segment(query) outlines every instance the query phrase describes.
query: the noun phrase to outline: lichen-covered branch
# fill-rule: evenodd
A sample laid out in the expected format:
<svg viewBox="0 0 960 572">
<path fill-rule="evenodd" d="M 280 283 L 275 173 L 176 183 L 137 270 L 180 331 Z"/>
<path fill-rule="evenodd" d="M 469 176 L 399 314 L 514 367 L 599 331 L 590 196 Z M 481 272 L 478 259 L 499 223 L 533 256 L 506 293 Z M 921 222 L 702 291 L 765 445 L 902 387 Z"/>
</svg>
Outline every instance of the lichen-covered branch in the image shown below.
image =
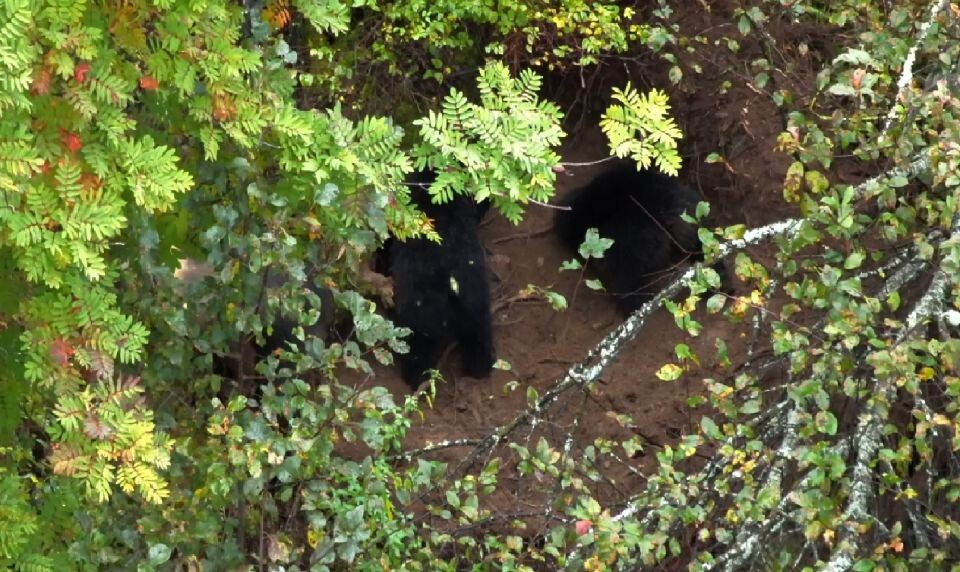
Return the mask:
<svg viewBox="0 0 960 572">
<path fill-rule="evenodd" d="M 748 561 L 752 560 L 761 547 L 762 543 L 763 533 L 772 527 L 774 518 L 781 518 L 786 512 L 787 497 L 781 489 L 785 462 L 795 456 L 795 446 L 798 440 L 796 428 L 799 424 L 800 408 L 799 404 L 790 399 L 790 408 L 787 414 L 784 435 L 776 452 L 769 474 L 760 490 L 777 490 L 781 500 L 780 510 L 768 515 L 763 521 L 750 526 L 745 526 L 740 529 L 732 549 L 714 562 L 712 566 L 705 566 L 705 570 L 712 570 L 721 567 L 725 570 L 736 570 Z"/>
<path fill-rule="evenodd" d="M 887 418 L 886 410 L 896 391 L 895 379 L 884 377 L 871 380 L 873 388 L 866 410 L 861 415 L 854 436 L 854 441 L 858 447 L 851 478 L 851 491 L 842 515 L 839 541 L 824 569 L 829 572 L 847 571 L 854 563 L 856 556 L 863 549 L 860 528 L 871 523 L 872 518 L 868 508 L 874 496 L 874 476 L 871 465 L 882 443 L 882 427 Z M 917 334 L 919 326 L 940 313 L 950 282 L 948 274 L 940 268 L 935 275 L 926 291 L 907 316 L 903 327 L 897 336 L 893 345 L 897 346 Z M 960 216 L 954 219 L 951 238 L 960 236 Z"/>
<path fill-rule="evenodd" d="M 911 282 L 930 266 L 928 263 L 921 259 L 913 259 L 906 261 L 887 279 L 877 295 L 878 298 L 883 299 L 898 291 L 907 284 Z"/>
<path fill-rule="evenodd" d="M 925 152 L 916 157 L 906 168 L 896 167 L 873 177 L 857 185 L 854 189 L 854 193 L 857 198 L 862 198 L 866 192 L 876 187 L 882 180 L 900 176 L 910 179 L 918 175 L 929 171 L 930 167 L 930 154 Z"/>
<path fill-rule="evenodd" d="M 688 284 L 702 264 L 692 266 L 675 279 L 652 299 L 643 305 L 609 334 L 587 354 L 583 361 L 571 367 L 566 374 L 551 386 L 533 405 L 509 422 L 499 427 L 483 440 L 467 458 L 460 464 L 459 469 L 467 469 L 481 456 L 499 444 L 516 429 L 540 419 L 543 413 L 562 395 L 571 388 L 584 386 L 597 380 L 627 344 L 632 341 L 650 316 L 667 300 L 675 296 Z M 792 234 L 798 231 L 802 223 L 802 219 L 789 219 L 747 231 L 743 237 L 723 243 L 719 248 L 719 256 L 724 256 L 778 236 Z"/>
<path fill-rule="evenodd" d="M 575 365 L 531 406 L 508 423 L 499 427 L 479 444 L 470 456 L 462 462 L 460 468 L 467 469 L 482 455 L 500 443 L 516 429 L 540 419 L 542 415 L 560 396 L 573 387 L 582 387 L 597 380 L 605 369 L 610 365 L 625 345 L 633 339 L 646 321 L 663 302 L 678 293 L 681 289 L 694 276 L 694 268 L 690 268 L 654 298 L 645 304 L 604 338 L 594 349 L 590 351 L 583 361 Z"/>
<path fill-rule="evenodd" d="M 730 572 L 743 569 L 747 565 L 757 560 L 767 538 L 778 535 L 782 528 L 791 517 L 790 505 L 793 503 L 787 491 L 781 494 L 780 501 L 775 509 L 769 511 L 763 521 L 743 526 L 735 542 L 730 545 L 729 551 L 721 555 L 712 563 L 704 565 L 703 570 L 713 570 L 722 569 Z M 792 490 L 801 490 L 811 486 L 811 473 L 807 473 L 799 482 L 794 484 Z M 845 439 L 836 444 L 836 450 L 841 456 L 845 456 L 849 451 L 851 440 Z M 776 477 L 778 487 L 782 476 L 782 470 Z M 773 487 L 773 481 L 769 480 L 767 484 Z"/>
<path fill-rule="evenodd" d="M 467 447 L 475 446 L 480 443 L 480 439 L 458 439 L 454 440 L 446 440 L 435 443 L 430 443 L 423 447 L 417 449 L 405 451 L 401 454 L 390 457 L 390 461 L 401 460 L 405 462 L 410 462 L 416 457 L 436 451 L 450 448 Z"/>
<path fill-rule="evenodd" d="M 921 25 L 915 42 L 911 47 L 903 63 L 901 74 L 897 82 L 897 92 L 896 99 L 902 99 L 913 80 L 913 70 L 918 49 L 926 41 L 932 25 L 938 14 L 946 9 L 949 5 L 948 0 L 941 0 L 937 2 L 931 3 L 929 15 Z M 896 117 L 897 107 L 896 103 L 889 108 L 880 137 L 884 138 Z"/>
</svg>

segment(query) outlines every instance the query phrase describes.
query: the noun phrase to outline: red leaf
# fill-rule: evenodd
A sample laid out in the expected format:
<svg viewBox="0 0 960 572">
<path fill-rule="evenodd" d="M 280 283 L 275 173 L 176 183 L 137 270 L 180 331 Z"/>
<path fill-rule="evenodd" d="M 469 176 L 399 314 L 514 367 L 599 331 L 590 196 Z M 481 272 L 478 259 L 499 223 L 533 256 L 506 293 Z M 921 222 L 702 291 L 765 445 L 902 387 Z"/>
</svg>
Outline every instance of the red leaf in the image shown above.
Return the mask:
<svg viewBox="0 0 960 572">
<path fill-rule="evenodd" d="M 43 67 L 36 73 L 31 89 L 34 94 L 39 95 L 44 95 L 48 93 L 51 85 L 52 75 L 50 69 Z"/>
<path fill-rule="evenodd" d="M 575 530 L 577 535 L 580 536 L 587 534 L 591 529 L 593 525 L 591 520 L 584 519 L 582 520 L 578 520 L 575 524 Z"/>
<path fill-rule="evenodd" d="M 283 28 L 292 20 L 292 16 L 286 0 L 279 0 L 270 4 L 267 8 L 262 11 L 261 15 L 263 19 L 270 23 L 275 30 L 279 30 Z"/>
<path fill-rule="evenodd" d="M 97 379 L 109 379 L 113 377 L 114 371 L 114 360 L 110 355 L 96 350 L 90 351 L 90 368 L 95 374 Z"/>
<path fill-rule="evenodd" d="M 76 66 L 74 74 L 76 80 L 80 83 L 85 83 L 86 75 L 89 71 L 90 67 L 88 63 L 83 63 Z"/>
<path fill-rule="evenodd" d="M 139 82 L 140 87 L 145 90 L 150 91 L 155 90 L 159 88 L 159 83 L 157 79 L 150 75 L 147 75 L 140 77 Z"/>
<path fill-rule="evenodd" d="M 82 149 L 82 143 L 78 134 L 71 132 L 64 131 L 61 135 L 63 145 L 71 152 L 76 152 Z"/>
<path fill-rule="evenodd" d="M 862 69 L 858 69 L 853 72 L 851 79 L 851 85 L 854 90 L 860 90 L 863 80 L 866 74 L 866 70 Z"/>
<path fill-rule="evenodd" d="M 84 433 L 92 439 L 106 439 L 113 435 L 114 430 L 96 417 L 91 415 L 86 418 L 84 422 Z"/>
<path fill-rule="evenodd" d="M 75 351 L 74 347 L 61 338 L 57 338 L 51 343 L 49 351 L 52 358 L 60 367 L 66 367 L 69 363 L 70 358 L 74 355 Z"/>
<path fill-rule="evenodd" d="M 53 444 L 51 453 L 48 458 L 54 474 L 70 476 L 76 473 L 78 465 L 78 460 L 82 460 L 82 453 L 76 445 L 69 445 Z"/>
<path fill-rule="evenodd" d="M 85 191 L 96 191 L 100 189 L 103 183 L 101 179 L 95 175 L 90 173 L 82 173 L 79 180 Z"/>
<path fill-rule="evenodd" d="M 139 376 L 132 376 L 123 380 L 122 385 L 123 389 L 128 390 L 136 387 L 139 383 L 141 379 Z"/>
<path fill-rule="evenodd" d="M 222 94 L 214 94 L 212 105 L 212 117 L 218 121 L 228 121 L 233 119 L 236 115 L 236 110 L 232 100 L 229 96 Z"/>
<path fill-rule="evenodd" d="M 98 374 L 94 370 L 90 369 L 83 370 L 83 377 L 86 382 L 90 384 L 95 383 L 98 379 Z"/>
</svg>

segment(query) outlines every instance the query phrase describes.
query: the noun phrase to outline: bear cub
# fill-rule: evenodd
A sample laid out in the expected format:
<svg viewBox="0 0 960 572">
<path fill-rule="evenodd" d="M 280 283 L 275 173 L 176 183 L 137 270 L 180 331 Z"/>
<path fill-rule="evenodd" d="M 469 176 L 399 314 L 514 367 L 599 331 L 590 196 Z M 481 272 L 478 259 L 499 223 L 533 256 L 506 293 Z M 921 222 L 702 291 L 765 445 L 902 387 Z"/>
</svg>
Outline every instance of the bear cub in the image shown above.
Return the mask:
<svg viewBox="0 0 960 572">
<path fill-rule="evenodd" d="M 479 225 L 488 205 L 478 205 L 472 197 L 457 195 L 445 204 L 432 204 L 427 188 L 436 178 L 436 173 L 425 171 L 415 174 L 408 180 L 412 200 L 425 215 L 433 220 L 435 229 L 443 240 L 439 244 L 426 239 L 390 240 L 384 247 L 388 272 L 393 278 L 394 320 L 397 325 L 412 329 L 412 334 L 407 339 L 410 349 L 409 353 L 398 356 L 402 377 L 415 390 L 422 381 L 426 370 L 435 368 L 445 348 L 456 341 L 460 349 L 463 374 L 478 379 L 489 376 L 496 357 L 493 343 L 490 292 L 485 252 L 478 233 Z"/>
<path fill-rule="evenodd" d="M 622 160 L 612 169 L 598 176 L 585 186 L 573 191 L 559 203 L 570 209 L 557 211 L 554 227 L 563 244 L 572 251 L 577 251 L 589 228 L 597 228 L 600 236 L 615 241 L 602 258 L 589 260 L 589 267 L 600 279 L 607 291 L 615 296 L 620 311 L 628 315 L 653 297 L 669 283 L 679 265 L 688 260 L 704 260 L 696 226 L 680 219 L 684 211 L 693 216 L 697 205 L 702 199 L 699 193 L 674 178 L 649 169 L 638 171 L 635 164 Z M 722 262 L 713 267 L 723 274 Z"/>
</svg>

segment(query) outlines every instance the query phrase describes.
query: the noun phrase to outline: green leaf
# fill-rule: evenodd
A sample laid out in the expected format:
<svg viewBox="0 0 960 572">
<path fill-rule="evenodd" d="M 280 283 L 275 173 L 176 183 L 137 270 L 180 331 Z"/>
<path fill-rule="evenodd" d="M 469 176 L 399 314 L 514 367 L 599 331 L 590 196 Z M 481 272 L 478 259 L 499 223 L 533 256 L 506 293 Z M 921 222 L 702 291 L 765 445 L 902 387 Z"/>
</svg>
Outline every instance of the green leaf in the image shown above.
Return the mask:
<svg viewBox="0 0 960 572">
<path fill-rule="evenodd" d="M 604 287 L 600 281 L 596 279 L 588 279 L 584 281 L 584 282 L 587 287 L 592 290 L 597 291 L 603 291 Z"/>
<path fill-rule="evenodd" d="M 705 416 L 701 418 L 701 428 L 706 435 L 712 439 L 716 440 L 720 440 L 724 437 L 716 423 L 709 417 Z"/>
<path fill-rule="evenodd" d="M 151 565 L 157 566 L 167 562 L 172 554 L 172 548 L 162 543 L 157 543 L 149 545 L 148 554 L 148 560 Z"/>
<path fill-rule="evenodd" d="M 909 180 L 905 176 L 901 175 L 896 175 L 889 178 L 887 182 L 888 185 L 893 188 L 901 188 L 909 184 Z"/>
<path fill-rule="evenodd" d="M 535 407 L 539 399 L 539 395 L 536 389 L 532 386 L 528 386 L 526 394 L 527 402 L 528 407 Z"/>
<path fill-rule="evenodd" d="M 697 203 L 695 211 L 695 218 L 698 222 L 704 219 L 710 214 L 710 204 L 705 201 L 701 201 Z"/>
<path fill-rule="evenodd" d="M 760 399 L 752 399 L 747 401 L 739 408 L 740 412 L 747 415 L 751 415 L 760 412 L 762 403 Z"/>
<path fill-rule="evenodd" d="M 546 291 L 544 294 L 548 302 L 555 311 L 563 311 L 567 309 L 567 303 L 566 298 L 562 295 L 558 293 L 551 291 Z"/>
<path fill-rule="evenodd" d="M 829 411 L 819 411 L 815 417 L 815 424 L 818 431 L 831 436 L 836 434 L 838 427 L 838 422 L 836 417 Z"/>
<path fill-rule="evenodd" d="M 677 150 L 677 141 L 682 137 L 682 133 L 668 113 L 669 109 L 668 99 L 664 91 L 652 90 L 646 95 L 640 94 L 628 83 L 624 89 L 614 88 L 613 98 L 617 103 L 608 107 L 601 120 L 601 127 L 608 139 L 611 152 L 616 157 L 632 157 L 637 163 L 639 168 L 646 168 L 654 164 L 666 174 L 676 175 L 679 169 L 681 160 Z"/>
<path fill-rule="evenodd" d="M 861 266 L 865 258 L 865 254 L 861 251 L 853 251 L 845 260 L 844 265 L 844 269 L 849 270 L 857 268 Z"/>
<path fill-rule="evenodd" d="M 641 439 L 637 436 L 634 436 L 622 442 L 622 446 L 627 456 L 632 458 L 644 450 L 643 448 Z"/>
<path fill-rule="evenodd" d="M 712 314 L 720 312 L 723 308 L 727 300 L 727 296 L 722 294 L 715 294 L 707 300 L 706 305 L 708 312 Z"/>
<path fill-rule="evenodd" d="M 828 88 L 827 92 L 834 95 L 843 96 L 852 96 L 856 95 L 856 92 L 852 86 L 845 84 L 833 84 Z"/>
<path fill-rule="evenodd" d="M 876 62 L 875 60 L 868 51 L 858 48 L 850 48 L 845 52 L 836 57 L 833 61 L 833 64 L 844 63 L 850 64 L 854 66 L 873 66 Z"/>
<path fill-rule="evenodd" d="M 901 301 L 900 294 L 896 291 L 894 291 L 887 297 L 886 302 L 891 311 L 896 311 L 900 306 Z"/>
<path fill-rule="evenodd" d="M 668 74 L 668 78 L 670 82 L 674 85 L 678 85 L 683 77 L 683 73 L 682 69 L 678 66 L 674 65 L 669 69 Z"/>
<path fill-rule="evenodd" d="M 586 231 L 584 240 L 579 248 L 579 253 L 584 259 L 595 258 L 603 258 L 605 252 L 612 246 L 614 241 L 610 239 L 600 237 L 597 228 L 591 228 Z"/>
<path fill-rule="evenodd" d="M 581 262 L 577 259 L 572 259 L 563 262 L 560 268 L 561 271 L 574 270 L 578 270 L 582 268 Z"/>
<path fill-rule="evenodd" d="M 343 518 L 340 522 L 341 525 L 345 530 L 352 531 L 356 530 L 362 526 L 365 509 L 364 505 L 359 505 L 350 510 L 345 513 Z"/>
</svg>

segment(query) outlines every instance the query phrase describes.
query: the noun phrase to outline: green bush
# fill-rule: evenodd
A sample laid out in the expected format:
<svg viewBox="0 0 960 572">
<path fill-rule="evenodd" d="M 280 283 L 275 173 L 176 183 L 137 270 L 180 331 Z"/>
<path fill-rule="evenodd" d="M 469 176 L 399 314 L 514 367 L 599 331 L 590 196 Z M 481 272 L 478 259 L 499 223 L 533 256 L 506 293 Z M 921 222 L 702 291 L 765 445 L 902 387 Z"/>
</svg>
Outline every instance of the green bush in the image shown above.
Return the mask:
<svg viewBox="0 0 960 572">
<path fill-rule="evenodd" d="M 739 4 L 716 39 L 683 36 L 666 0 L 638 12 L 611 2 L 246 2 L 156 0 L 113 5 L 57 0 L 0 0 L 0 565 L 17 570 L 265 568 L 295 570 L 625 569 L 683 564 L 693 569 L 947 569 L 960 553 L 956 510 L 958 263 L 957 25 L 953 5 L 763 2 Z M 717 273 L 698 266 L 626 321 L 545 391 L 527 388 L 527 408 L 483 438 L 404 450 L 404 437 L 432 395 L 429 390 L 398 402 L 383 388 L 344 386 L 338 377 L 350 369 L 365 375 L 406 349 L 405 332 L 383 317 L 363 268 L 388 236 L 438 238 L 428 220 L 411 204 L 403 180 L 414 168 L 438 169 L 437 202 L 461 194 L 489 200 L 512 222 L 552 196 L 563 133 L 559 105 L 541 97 L 541 70 L 593 72 L 624 58 L 658 57 L 677 89 L 693 89 L 705 75 L 696 51 L 710 42 L 735 53 L 748 42 L 764 55 L 724 73 L 719 92 L 739 81 L 780 108 L 785 119 L 778 147 L 793 159 L 782 190 L 800 217 L 757 228 L 700 229 L 708 256 L 725 256 L 746 292 L 739 297 L 720 293 Z M 643 447 L 638 438 L 581 443 L 576 429 L 594 418 L 552 416 L 571 394 L 586 403 L 598 379 L 656 308 L 665 306 L 688 336 L 700 334 L 701 306 L 744 328 L 751 345 L 737 354 L 718 338 L 715 361 L 729 372 L 689 400 L 706 408 L 697 430 L 659 448 L 656 468 L 624 504 L 605 506 L 600 494 L 609 464 L 626 464 Z M 601 124 L 614 154 L 673 173 L 679 168 L 678 130 L 660 90 L 640 94 L 629 85 L 614 90 Z M 347 339 L 305 339 L 303 346 L 247 365 L 247 344 L 269 333 L 277 308 L 297 309 L 303 328 L 318 320 L 317 297 L 293 288 L 263 288 L 267 270 L 324 285 L 354 328 Z M 800 98 L 768 25 L 790 19 L 836 32 L 810 98 Z M 657 375 L 677 380 L 703 359 L 682 343 Z M 510 486 L 529 493 L 529 508 L 500 514 L 490 501 Z M 833 168 L 846 160 L 875 176 L 857 185 L 842 184 Z M 182 281 L 175 272 L 183 258 L 204 264 L 208 275 Z M 458 467 L 435 461 L 431 452 L 468 446 Z M 561 296 L 533 284 L 527 290 L 564 308 Z M 773 258 L 753 258 L 749 247 L 770 241 Z M 603 420 L 633 427 L 627 415 L 609 413 Z"/>
</svg>

